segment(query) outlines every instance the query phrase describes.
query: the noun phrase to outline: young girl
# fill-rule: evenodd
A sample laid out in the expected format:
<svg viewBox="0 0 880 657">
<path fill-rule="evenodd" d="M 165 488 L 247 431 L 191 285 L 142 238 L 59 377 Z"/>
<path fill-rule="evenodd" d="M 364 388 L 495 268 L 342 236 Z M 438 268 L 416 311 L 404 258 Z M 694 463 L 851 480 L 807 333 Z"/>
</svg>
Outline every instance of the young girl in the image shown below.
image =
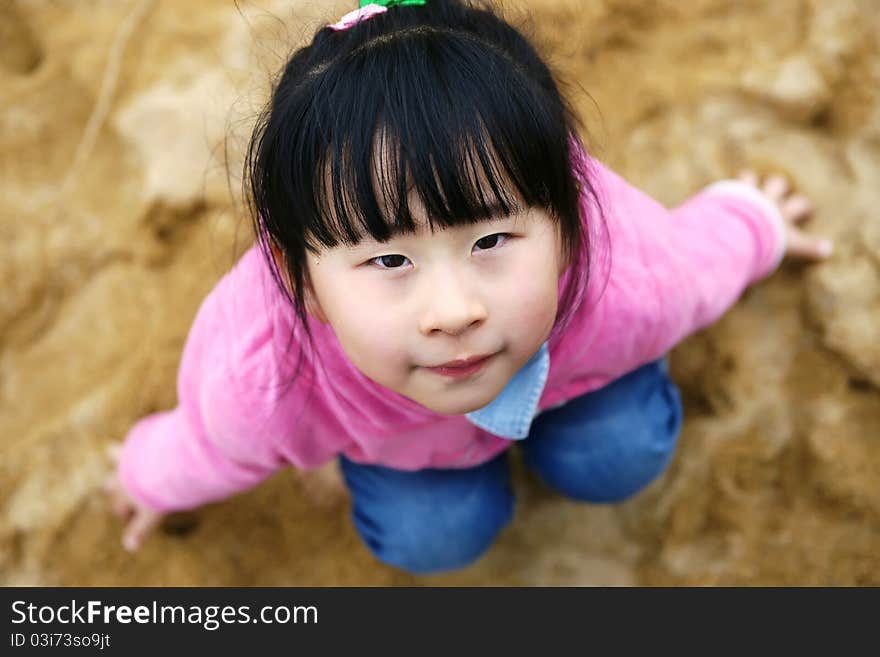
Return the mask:
<svg viewBox="0 0 880 657">
<path fill-rule="evenodd" d="M 785 180 L 776 176 L 762 185 L 753 174 L 714 184 L 670 212 L 585 153 L 574 120 L 547 67 L 522 35 L 486 8 L 463 0 L 394 0 L 368 4 L 323 29 L 289 60 L 252 138 L 246 169 L 257 241 L 201 304 L 184 349 L 178 380 L 179 407 L 144 418 L 129 431 L 107 486 L 116 512 L 128 518 L 123 544 L 135 550 L 167 512 L 196 507 L 252 487 L 285 465 L 308 470 L 338 459 L 351 499 L 353 523 L 379 560 L 418 574 L 456 569 L 477 560 L 512 517 L 514 500 L 509 481 L 506 451 L 519 440 L 526 464 L 554 489 L 575 501 L 610 502 L 627 498 L 659 476 L 671 458 L 681 423 L 681 403 L 664 365 L 663 356 L 686 336 L 718 319 L 750 284 L 772 273 L 785 253 L 816 259 L 829 255 L 830 243 L 807 236 L 793 225 L 811 210 L 805 197 L 789 195 Z"/>
</svg>

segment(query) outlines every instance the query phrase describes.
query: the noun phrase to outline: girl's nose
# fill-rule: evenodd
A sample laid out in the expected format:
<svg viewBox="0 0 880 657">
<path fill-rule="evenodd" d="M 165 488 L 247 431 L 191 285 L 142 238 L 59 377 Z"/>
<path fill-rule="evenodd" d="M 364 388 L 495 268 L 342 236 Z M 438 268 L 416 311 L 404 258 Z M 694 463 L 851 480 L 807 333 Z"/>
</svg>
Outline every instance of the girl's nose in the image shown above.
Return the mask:
<svg viewBox="0 0 880 657">
<path fill-rule="evenodd" d="M 461 334 L 471 327 L 483 322 L 487 316 L 486 308 L 473 287 L 458 275 L 435 277 L 424 291 L 426 298 L 425 309 L 420 322 L 420 330 L 426 335 L 439 331 L 453 335 Z"/>
</svg>

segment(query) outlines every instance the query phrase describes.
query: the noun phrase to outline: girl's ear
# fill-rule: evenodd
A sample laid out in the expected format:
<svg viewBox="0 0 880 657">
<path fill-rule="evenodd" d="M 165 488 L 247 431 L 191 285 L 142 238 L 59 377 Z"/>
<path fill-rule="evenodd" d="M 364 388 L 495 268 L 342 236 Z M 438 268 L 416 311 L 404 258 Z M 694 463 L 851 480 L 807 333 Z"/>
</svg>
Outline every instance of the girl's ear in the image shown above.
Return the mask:
<svg viewBox="0 0 880 657">
<path fill-rule="evenodd" d="M 292 292 L 292 287 L 288 278 L 286 263 L 286 260 L 278 247 L 274 242 L 270 242 L 270 249 L 275 265 L 283 280 L 288 292 Z"/>
<path fill-rule="evenodd" d="M 307 312 L 319 321 L 323 323 L 328 323 L 326 316 L 323 311 L 315 293 L 312 285 L 307 273 L 307 278 L 305 288 L 305 304 Z"/>
<path fill-rule="evenodd" d="M 310 277 L 307 270 L 305 285 L 305 305 L 307 313 L 311 315 L 323 323 L 327 323 L 326 317 L 314 292 Z M 276 244 L 270 243 L 271 253 L 279 272 L 280 272 L 289 293 L 293 294 L 293 287 L 288 277 L 286 262 L 285 258 Z"/>
<path fill-rule="evenodd" d="M 573 258 L 565 253 L 564 242 L 562 236 L 561 226 L 557 223 L 556 230 L 557 266 L 558 268 L 557 277 L 560 278 L 568 267 L 572 264 Z"/>
</svg>

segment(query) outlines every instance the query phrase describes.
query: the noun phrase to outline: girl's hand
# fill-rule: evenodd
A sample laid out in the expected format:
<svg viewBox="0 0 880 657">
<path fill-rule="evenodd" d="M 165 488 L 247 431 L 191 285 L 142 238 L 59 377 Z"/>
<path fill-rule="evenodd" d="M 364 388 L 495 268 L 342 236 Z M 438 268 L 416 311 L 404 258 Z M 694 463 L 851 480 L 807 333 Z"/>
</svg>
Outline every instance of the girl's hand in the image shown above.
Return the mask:
<svg viewBox="0 0 880 657">
<path fill-rule="evenodd" d="M 107 452 L 112 462 L 112 467 L 105 479 L 102 490 L 108 495 L 112 512 L 127 521 L 123 534 L 122 544 L 127 551 L 135 551 L 141 546 L 146 538 L 161 521 L 166 514 L 140 505 L 129 496 L 123 487 L 118 475 L 118 461 L 121 450 L 121 443 L 116 442 L 107 447 Z"/>
<path fill-rule="evenodd" d="M 832 254 L 833 245 L 830 240 L 810 235 L 798 228 L 797 224 L 809 217 L 812 212 L 812 204 L 806 196 L 792 193 L 788 180 L 780 175 L 773 175 L 760 182 L 757 173 L 751 170 L 744 170 L 739 175 L 739 179 L 757 189 L 777 206 L 784 220 L 786 232 L 786 256 L 810 260 L 823 260 Z"/>
</svg>

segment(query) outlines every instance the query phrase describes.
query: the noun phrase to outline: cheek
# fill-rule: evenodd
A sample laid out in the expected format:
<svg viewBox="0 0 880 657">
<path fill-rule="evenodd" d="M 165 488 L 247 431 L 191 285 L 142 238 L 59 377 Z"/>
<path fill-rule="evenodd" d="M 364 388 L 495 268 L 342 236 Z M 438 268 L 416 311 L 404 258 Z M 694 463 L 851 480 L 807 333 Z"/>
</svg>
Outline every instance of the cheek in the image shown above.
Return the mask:
<svg viewBox="0 0 880 657">
<path fill-rule="evenodd" d="M 522 311 L 518 319 L 519 329 L 524 337 L 530 341 L 538 342 L 546 339 L 555 321 L 557 306 L 557 300 L 556 287 L 533 285 L 523 291 L 520 302 Z"/>
<path fill-rule="evenodd" d="M 341 286 L 326 296 L 324 304 L 330 323 L 351 360 L 363 370 L 375 370 L 378 366 L 398 363 L 405 359 L 404 338 L 399 320 L 390 309 L 388 302 L 376 298 L 375 292 L 361 286 L 351 285 Z"/>
<path fill-rule="evenodd" d="M 517 266 L 506 287 L 506 307 L 513 316 L 508 319 L 524 333 L 530 335 L 548 331 L 551 327 L 556 315 L 558 291 L 558 279 L 556 263 L 536 258 L 528 258 L 522 260 Z"/>
</svg>

